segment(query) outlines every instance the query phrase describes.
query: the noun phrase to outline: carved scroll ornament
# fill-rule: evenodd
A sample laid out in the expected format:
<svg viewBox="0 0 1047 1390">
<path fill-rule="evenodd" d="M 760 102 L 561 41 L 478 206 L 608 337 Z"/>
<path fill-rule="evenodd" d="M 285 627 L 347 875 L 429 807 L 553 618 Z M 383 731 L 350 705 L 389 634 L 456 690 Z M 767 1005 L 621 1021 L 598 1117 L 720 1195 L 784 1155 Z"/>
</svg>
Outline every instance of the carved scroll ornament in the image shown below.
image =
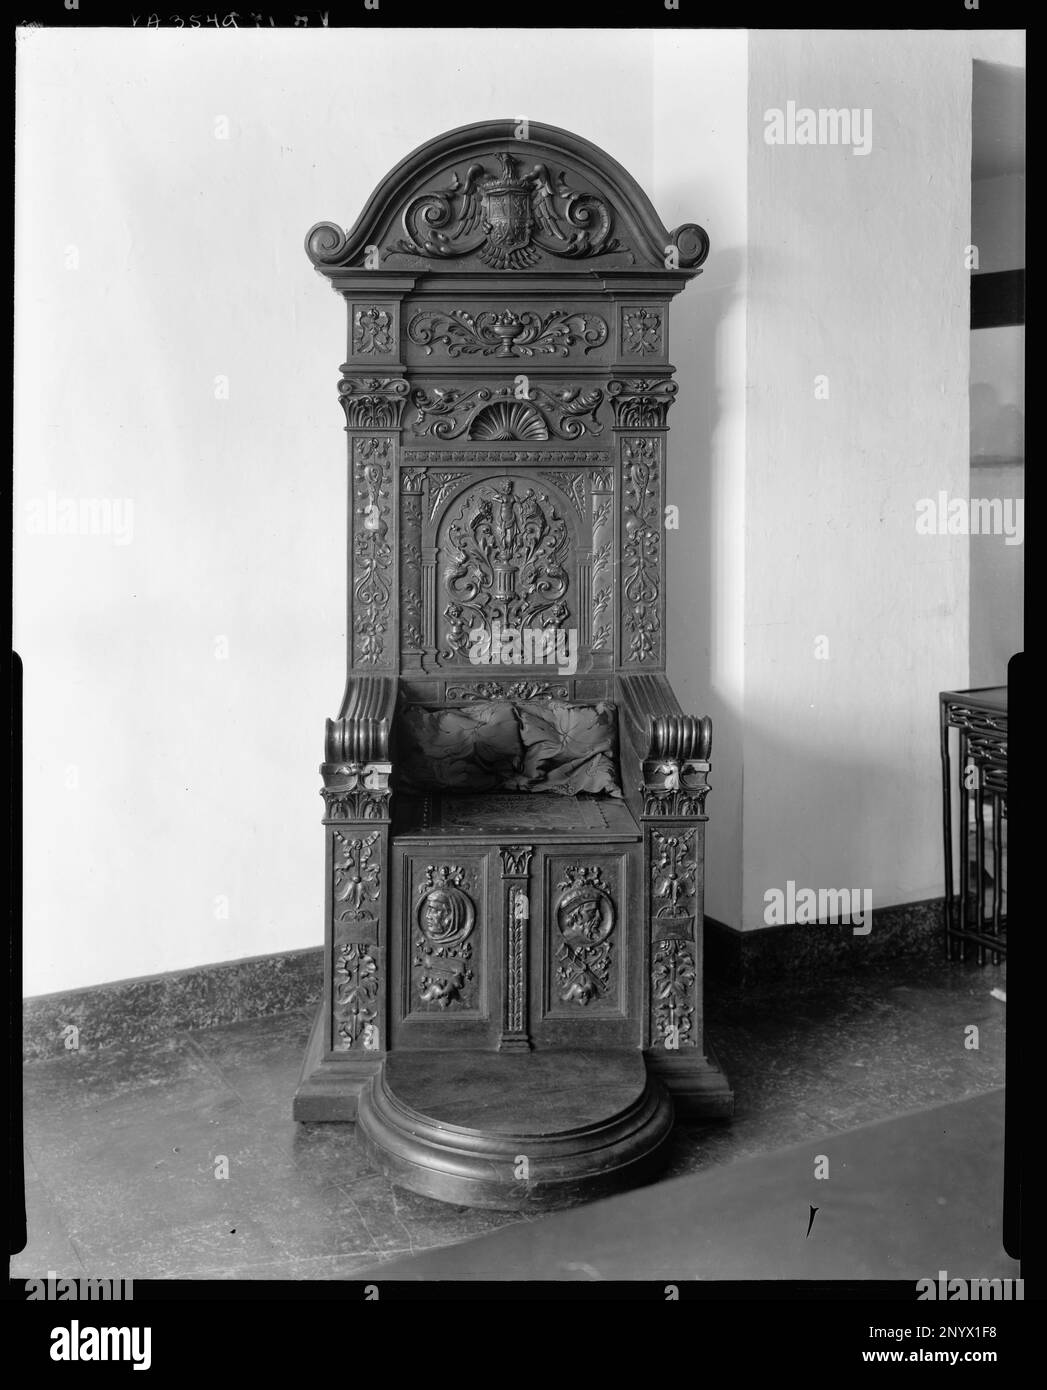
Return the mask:
<svg viewBox="0 0 1047 1390">
<path fill-rule="evenodd" d="M 496 173 L 481 162 L 473 162 L 463 172 L 453 171 L 448 184 L 415 197 L 404 209 L 402 223 L 405 236 L 384 251 L 386 257 L 394 252 L 434 259 L 460 258 L 474 253 L 493 270 L 525 270 L 541 260 L 544 252 L 561 258 L 586 258 L 627 250 L 614 236 L 614 214 L 602 196 L 573 189 L 563 171 L 554 180 L 546 165 L 538 162 L 525 172 L 519 159 L 506 151 L 497 156 L 500 167 Z"/>
<path fill-rule="evenodd" d="M 586 433 L 599 435 L 604 428 L 596 415 L 604 398 L 602 390 L 574 387 L 551 391 L 534 386 L 524 395 L 518 395 L 515 386 L 498 388 L 478 388 L 471 391 L 434 389 L 431 393 L 418 389 L 412 393 L 411 400 L 417 412 L 411 427 L 418 434 L 429 434 L 444 440 L 466 435 L 469 439 L 506 442 L 549 439 L 553 437 L 574 440 Z"/>
</svg>

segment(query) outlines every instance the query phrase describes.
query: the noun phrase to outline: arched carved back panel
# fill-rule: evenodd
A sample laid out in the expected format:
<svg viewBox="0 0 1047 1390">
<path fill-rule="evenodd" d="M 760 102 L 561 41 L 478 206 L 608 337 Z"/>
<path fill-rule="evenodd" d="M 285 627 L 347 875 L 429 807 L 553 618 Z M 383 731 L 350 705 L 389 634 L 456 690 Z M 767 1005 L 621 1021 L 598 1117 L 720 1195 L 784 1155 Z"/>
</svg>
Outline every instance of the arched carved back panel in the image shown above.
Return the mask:
<svg viewBox="0 0 1047 1390">
<path fill-rule="evenodd" d="M 345 298 L 348 312 L 347 356 L 338 390 L 351 442 L 353 497 L 349 543 L 349 671 L 411 676 L 477 673 L 477 630 L 557 630 L 579 672 L 664 670 L 666 446 L 668 412 L 677 390 L 670 359 L 669 305 L 706 258 L 708 238 L 693 224 L 667 232 L 637 182 L 604 151 L 567 132 L 532 122 L 522 137 L 514 122 L 487 122 L 442 135 L 406 157 L 378 187 L 350 231 L 319 223 L 306 238 L 310 258 Z M 549 665 L 549 650 L 510 641 L 499 664 Z"/>
</svg>

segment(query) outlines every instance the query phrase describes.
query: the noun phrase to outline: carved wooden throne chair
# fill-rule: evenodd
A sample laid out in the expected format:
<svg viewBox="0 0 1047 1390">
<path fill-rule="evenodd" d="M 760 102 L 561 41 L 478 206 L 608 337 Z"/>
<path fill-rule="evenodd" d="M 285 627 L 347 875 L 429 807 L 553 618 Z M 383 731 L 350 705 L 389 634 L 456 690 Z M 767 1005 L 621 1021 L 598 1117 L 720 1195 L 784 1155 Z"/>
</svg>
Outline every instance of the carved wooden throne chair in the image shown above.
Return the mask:
<svg viewBox="0 0 1047 1390">
<path fill-rule="evenodd" d="M 435 138 L 405 158 L 375 190 L 352 231 L 321 222 L 307 234 L 308 256 L 348 305 L 348 356 L 338 388 L 349 435 L 348 680 L 339 718 L 328 721 L 323 778 L 326 901 L 324 994 L 293 1109 L 297 1120 L 356 1120 L 374 1158 L 397 1182 L 439 1198 L 472 1205 L 531 1206 L 611 1189 L 648 1171 L 676 1119 L 729 1115 L 733 1095 L 704 1043 L 702 1013 L 703 880 L 711 721 L 683 713 L 665 677 L 665 545 L 667 414 L 677 390 L 669 360 L 668 308 L 705 260 L 709 239 L 695 224 L 667 231 L 633 177 L 599 148 L 558 128 L 501 121 L 470 125 Z"/>
</svg>

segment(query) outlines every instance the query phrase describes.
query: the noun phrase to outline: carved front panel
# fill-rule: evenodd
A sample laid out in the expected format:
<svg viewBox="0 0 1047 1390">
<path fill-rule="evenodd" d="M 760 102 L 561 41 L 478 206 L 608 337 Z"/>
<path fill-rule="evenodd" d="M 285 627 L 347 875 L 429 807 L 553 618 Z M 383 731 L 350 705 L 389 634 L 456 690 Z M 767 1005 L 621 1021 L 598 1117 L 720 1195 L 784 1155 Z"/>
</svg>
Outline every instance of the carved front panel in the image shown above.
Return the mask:
<svg viewBox="0 0 1047 1390">
<path fill-rule="evenodd" d="M 504 887 L 499 860 L 492 848 L 464 835 L 460 839 L 394 844 L 391 856 L 390 970 L 391 974 L 390 1047 L 399 1048 L 497 1047 L 503 1026 Z"/>
<path fill-rule="evenodd" d="M 420 862 L 413 863 L 413 906 L 408 924 L 412 969 L 409 1004 L 409 1012 L 448 1011 L 479 1014 L 483 996 L 484 942 L 483 867 L 480 860 L 427 864 L 423 868 Z"/>
<path fill-rule="evenodd" d="M 628 968 L 629 949 L 626 930 L 625 861 L 621 855 L 584 854 L 580 855 L 550 855 L 545 862 L 545 933 L 543 972 L 543 1017 L 560 1019 L 622 1015 L 625 1011 L 625 973 Z"/>
</svg>

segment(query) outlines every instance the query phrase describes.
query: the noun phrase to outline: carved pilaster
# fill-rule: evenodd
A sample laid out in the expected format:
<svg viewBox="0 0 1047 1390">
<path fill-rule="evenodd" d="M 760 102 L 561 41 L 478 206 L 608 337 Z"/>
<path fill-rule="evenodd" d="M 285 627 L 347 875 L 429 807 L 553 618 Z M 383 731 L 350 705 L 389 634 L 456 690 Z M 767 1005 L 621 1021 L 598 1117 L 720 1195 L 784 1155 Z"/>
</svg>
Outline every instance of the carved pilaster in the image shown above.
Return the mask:
<svg viewBox="0 0 1047 1390">
<path fill-rule="evenodd" d="M 700 924 L 702 908 L 702 838 L 704 826 L 682 824 L 648 829 L 645 837 L 649 900 L 650 944 L 650 1044 L 672 1051 L 701 1048 Z"/>
<path fill-rule="evenodd" d="M 621 441 L 623 492 L 620 582 L 622 588 L 621 667 L 660 667 L 664 664 L 663 618 L 664 596 L 664 567 L 661 439 L 624 436 Z"/>
<path fill-rule="evenodd" d="M 335 826 L 328 823 L 328 891 L 330 926 L 330 951 L 328 989 L 330 1026 L 329 1045 L 334 1052 L 371 1053 L 383 1051 L 386 1045 L 385 985 L 384 981 L 387 825 L 371 829 L 362 825 Z"/>
<path fill-rule="evenodd" d="M 503 910 L 505 950 L 503 1026 L 498 1051 L 523 1052 L 532 1050 L 528 1030 L 528 946 L 530 911 L 529 874 L 534 846 L 514 844 L 500 847 L 503 894 Z"/>
<path fill-rule="evenodd" d="M 352 444 L 353 529 L 351 565 L 352 664 L 358 667 L 395 670 L 394 621 L 391 600 L 394 571 L 393 559 L 395 540 L 392 505 L 394 441 L 388 438 L 353 437 Z"/>
</svg>

